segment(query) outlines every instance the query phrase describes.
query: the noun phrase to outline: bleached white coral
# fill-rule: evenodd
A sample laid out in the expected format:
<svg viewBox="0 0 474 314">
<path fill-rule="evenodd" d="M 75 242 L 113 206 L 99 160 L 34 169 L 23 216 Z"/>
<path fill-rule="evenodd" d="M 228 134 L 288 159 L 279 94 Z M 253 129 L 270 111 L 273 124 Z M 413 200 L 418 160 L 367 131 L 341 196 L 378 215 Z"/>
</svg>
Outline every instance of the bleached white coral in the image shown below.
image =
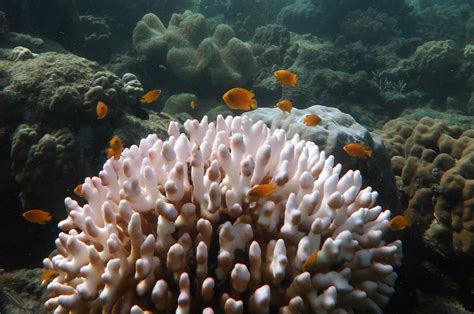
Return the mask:
<svg viewBox="0 0 474 314">
<path fill-rule="evenodd" d="M 314 143 L 300 140 L 297 135 L 289 141 L 280 129 L 272 133 L 262 122 L 253 123 L 248 117 L 218 117 L 216 122 L 189 120 L 183 125 L 187 133 L 181 133 L 176 123 L 169 124 L 169 140 L 163 141 L 153 134 L 125 151 L 119 160 L 108 159 L 98 177 L 86 178 L 81 190 L 87 202 L 82 206 L 69 197 L 65 201 L 69 216 L 58 225 L 62 231 L 56 241 L 58 255 L 44 260 L 44 266 L 60 273 L 48 286 L 51 295 L 45 307 L 58 313 L 83 313 L 91 311 L 140 313 L 167 310 L 186 313 L 199 309 L 204 313 L 220 312 L 222 307 L 226 313 L 260 312 L 267 313 L 279 308 L 284 313 L 344 313 L 360 310 L 378 313 L 390 299 L 397 276 L 393 269 L 401 259 L 401 241 L 385 244 L 382 233 L 387 229 L 390 211 L 374 205 L 378 194 L 369 187 L 362 189 L 362 179 L 359 171 L 349 171 L 340 178 L 341 165 L 334 165 L 334 158 L 320 151 Z M 254 186 L 274 182 L 277 189 L 267 197 L 249 198 L 248 193 Z M 307 269 L 302 266 L 313 251 L 317 251 L 317 259 Z"/>
</svg>

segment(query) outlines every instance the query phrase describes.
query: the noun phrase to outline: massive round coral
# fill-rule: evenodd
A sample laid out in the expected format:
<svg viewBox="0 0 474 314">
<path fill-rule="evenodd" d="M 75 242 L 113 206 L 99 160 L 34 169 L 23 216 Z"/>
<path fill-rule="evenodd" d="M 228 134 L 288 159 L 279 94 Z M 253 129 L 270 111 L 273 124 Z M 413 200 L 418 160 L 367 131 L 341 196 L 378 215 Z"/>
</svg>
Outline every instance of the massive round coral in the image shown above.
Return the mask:
<svg viewBox="0 0 474 314">
<path fill-rule="evenodd" d="M 424 242 L 437 251 L 463 253 L 474 255 L 474 129 L 468 129 L 464 130 L 458 125 L 425 117 L 418 121 L 398 119 L 387 122 L 381 132 L 391 159 L 392 168 L 395 175 L 403 203 L 406 209 L 405 215 L 415 222 L 416 230 L 423 235 Z"/>
<path fill-rule="evenodd" d="M 119 160 L 108 159 L 98 177 L 86 178 L 81 190 L 87 202 L 83 206 L 70 198 L 64 200 L 70 215 L 58 225 L 62 230 L 56 242 L 58 254 L 43 261 L 45 266 L 60 273 L 47 285 L 51 295 L 45 307 L 58 313 L 112 312 L 129 312 L 136 313 L 164 311 L 214 313 L 275 312 L 279 309 L 286 313 L 347 313 L 359 310 L 380 313 L 392 294 L 397 276 L 393 269 L 401 259 L 401 241 L 386 244 L 383 238 L 391 212 L 374 205 L 378 194 L 369 187 L 362 189 L 362 179 L 358 171 L 349 171 L 340 178 L 341 165 L 334 165 L 334 158 L 320 151 L 314 143 L 301 140 L 297 135 L 289 141 L 282 130 L 271 131 L 261 121 L 254 123 L 247 117 L 218 117 L 216 122 L 189 120 L 183 125 L 187 133 L 180 133 L 177 122 L 169 125 L 169 140 L 163 141 L 153 134 L 125 151 Z M 277 187 L 271 194 L 263 193 L 257 198 L 254 187 L 272 183 Z M 314 251 L 318 254 L 314 261 L 305 263 Z"/>
</svg>

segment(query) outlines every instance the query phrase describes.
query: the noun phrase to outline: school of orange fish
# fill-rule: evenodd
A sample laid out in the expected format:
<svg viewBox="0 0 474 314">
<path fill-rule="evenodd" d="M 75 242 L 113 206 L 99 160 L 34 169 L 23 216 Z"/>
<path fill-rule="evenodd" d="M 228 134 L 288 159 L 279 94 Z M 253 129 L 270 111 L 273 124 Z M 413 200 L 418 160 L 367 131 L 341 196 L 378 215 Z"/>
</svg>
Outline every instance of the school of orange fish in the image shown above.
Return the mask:
<svg viewBox="0 0 474 314">
<path fill-rule="evenodd" d="M 241 87 L 235 87 L 223 94 L 223 100 L 228 107 L 232 109 L 246 111 L 255 109 L 258 102 L 254 99 L 255 95 L 253 92 Z M 348 156 L 363 160 L 367 160 L 372 157 L 372 149 L 361 143 L 351 143 L 344 146 L 343 150 Z M 249 200 L 258 199 L 270 196 L 277 189 L 277 185 L 273 183 L 255 185 L 247 194 Z M 25 212 L 21 215 L 29 222 L 39 224 L 45 224 L 49 222 L 52 217 L 50 213 L 41 209 L 33 209 Z M 109 147 L 106 149 L 107 159 L 113 158 L 114 160 L 118 160 L 122 153 L 124 146 L 119 136 L 114 135 L 109 142 Z M 282 70 L 274 71 L 274 77 L 280 84 L 294 88 L 297 84 L 297 75 L 287 70 Z M 403 215 L 398 215 L 389 221 L 389 226 L 392 231 L 400 231 L 406 228 L 411 224 L 410 220 Z M 156 101 L 161 94 L 161 89 L 155 89 L 148 92 L 140 98 L 140 103 L 144 105 L 150 104 Z M 316 126 L 321 122 L 321 118 L 316 114 L 306 114 L 302 122 L 309 127 Z M 96 108 L 97 120 L 104 120 L 108 112 L 108 106 L 102 101 L 98 101 Z M 306 271 L 311 272 L 317 260 L 317 250 L 310 254 L 302 267 Z M 289 100 L 283 99 L 277 102 L 276 107 L 290 115 L 294 104 Z M 41 281 L 48 282 L 56 275 L 54 271 L 47 270 L 41 274 Z M 78 184 L 73 191 L 77 196 L 82 197 L 82 184 Z M 197 102 L 193 99 L 189 105 L 194 110 L 197 106 Z"/>
</svg>

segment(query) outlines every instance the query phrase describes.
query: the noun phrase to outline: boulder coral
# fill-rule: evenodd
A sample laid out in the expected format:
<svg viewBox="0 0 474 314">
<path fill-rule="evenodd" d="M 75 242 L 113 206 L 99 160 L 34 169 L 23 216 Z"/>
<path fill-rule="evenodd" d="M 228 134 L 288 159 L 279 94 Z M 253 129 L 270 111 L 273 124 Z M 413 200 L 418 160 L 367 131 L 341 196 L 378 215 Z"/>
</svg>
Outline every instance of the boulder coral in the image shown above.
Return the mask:
<svg viewBox="0 0 474 314">
<path fill-rule="evenodd" d="M 469 43 L 468 22 L 472 14 L 472 4 L 463 3 L 455 4 L 451 1 L 446 3 L 438 4 L 429 6 L 418 12 L 417 16 L 418 22 L 416 34 L 426 40 L 447 40 L 449 39 L 459 43 L 464 42 Z"/>
<path fill-rule="evenodd" d="M 341 23 L 341 33 L 349 39 L 354 41 L 361 40 L 365 42 L 379 42 L 388 41 L 394 37 L 400 36 L 400 32 L 398 28 L 397 20 L 385 13 L 377 11 L 370 7 L 368 9 L 351 11 L 345 16 Z"/>
<path fill-rule="evenodd" d="M 370 133 L 368 129 L 356 121 L 352 116 L 332 107 L 319 105 L 315 105 L 302 109 L 293 108 L 290 115 L 277 108 L 259 108 L 243 114 L 256 121 L 263 121 L 271 130 L 283 129 L 289 138 L 297 134 L 304 140 L 313 142 L 328 155 L 334 156 L 336 162 L 342 164 L 344 172 L 350 169 L 360 169 L 365 183 L 380 192 L 378 202 L 381 206 L 390 208 L 392 212 L 399 213 L 401 209 L 401 205 L 398 199 L 396 184 L 390 166 L 390 157 L 387 153 L 382 140 L 377 134 Z M 356 158 L 352 158 L 342 149 L 346 144 L 354 142 L 364 143 L 372 149 L 374 155 L 368 160 L 362 161 Z M 317 126 L 307 127 L 304 123 L 304 117 L 308 114 L 317 114 L 322 120 Z"/>
<path fill-rule="evenodd" d="M 151 13 L 145 15 L 135 28 L 133 34 L 133 40 L 135 48 L 139 53 L 145 55 L 149 58 L 166 64 L 177 78 L 182 81 L 198 83 L 204 80 L 214 86 L 227 86 L 242 85 L 247 83 L 256 75 L 256 61 L 249 45 L 236 38 L 234 32 L 230 26 L 223 24 L 217 26 L 212 36 L 208 38 L 208 27 L 206 19 L 203 15 L 186 11 L 182 14 L 173 14 L 167 28 L 163 24 L 157 16 Z"/>
<path fill-rule="evenodd" d="M 263 313 L 282 311 L 286 313 L 347 313 L 358 311 L 381 313 L 393 293 L 397 274 L 393 271 L 401 259 L 401 241 L 386 243 L 383 238 L 391 212 L 374 205 L 378 194 L 369 187 L 362 188 L 362 178 L 359 171 L 349 171 L 340 177 L 342 167 L 316 145 L 300 139 L 297 135 L 288 140 L 283 130 L 270 131 L 261 121 L 255 123 L 248 117 L 218 117 L 216 122 L 189 120 L 184 123 L 185 133 L 181 133 L 177 123 L 172 122 L 168 128 L 169 139 L 164 141 L 153 134 L 125 150 L 119 160 L 108 159 L 98 177 L 87 177 L 82 185 L 83 205 L 68 197 L 65 201 L 69 216 L 58 225 L 62 231 L 56 241 L 57 254 L 44 260 L 45 267 L 59 273 L 47 286 L 51 294 L 44 307 L 57 313 L 116 312 L 145 313 L 164 311 L 180 313 L 202 312 Z M 271 192 L 259 194 L 256 190 L 269 187 Z M 308 258 L 314 254 L 318 256 L 313 262 Z"/>
<path fill-rule="evenodd" d="M 95 117 L 96 113 L 95 112 L 97 103 L 99 100 L 105 102 L 112 110 L 108 115 L 116 115 L 117 111 L 126 112 L 138 105 L 141 97 L 145 93 L 141 83 L 133 73 L 126 73 L 120 78 L 112 72 L 106 71 L 100 71 L 94 74 L 91 84 L 92 85 L 84 95 L 84 99 L 83 103 L 84 109 L 90 115 Z"/>
<path fill-rule="evenodd" d="M 456 69 L 456 67 L 460 65 L 461 61 L 461 52 L 453 41 L 448 40 L 446 41 L 434 41 L 426 42 L 417 48 L 410 61 L 410 64 L 414 72 L 425 78 L 429 77 L 438 78 L 445 76 L 452 76 Z"/>
<path fill-rule="evenodd" d="M 292 100 L 296 107 L 306 107 L 312 102 L 320 102 L 336 107 L 341 107 L 345 104 L 353 104 L 345 107 L 344 111 L 355 114 L 354 108 L 363 102 L 366 110 L 368 102 L 374 112 L 379 100 L 376 88 L 371 85 L 366 69 L 371 61 L 364 60 L 375 52 L 352 52 L 348 50 L 342 51 L 332 42 L 308 34 L 300 35 L 292 33 L 288 40 L 281 28 L 272 28 L 268 27 L 259 29 L 259 34 L 267 36 L 256 36 L 252 42 L 261 69 L 254 83 L 254 90 L 260 97 L 270 102 L 275 102 L 282 97 Z M 294 88 L 283 88 L 275 82 L 273 71 L 279 68 L 286 68 L 298 75 L 298 85 Z M 286 45 L 286 49 L 281 46 L 275 49 L 275 43 L 270 43 L 268 39 L 272 33 Z M 368 116 L 365 111 L 364 116 Z"/>
<path fill-rule="evenodd" d="M 193 94 L 189 93 L 179 93 L 181 94 L 176 94 L 169 97 L 166 101 L 163 107 L 162 112 L 172 115 L 175 115 L 181 112 L 185 112 L 190 110 L 191 106 L 191 102 L 194 101 L 197 105 L 198 100 L 197 96 Z"/>
<path fill-rule="evenodd" d="M 69 54 L 49 52 L 39 54 L 34 58 L 28 58 L 20 63 L 7 59 L 0 59 L 0 68 L 7 73 L 8 79 L 0 92 L 0 97 L 4 96 L 0 114 L 3 118 L 12 117 L 15 111 L 23 117 L 19 120 L 26 123 L 38 123 L 47 119 L 53 120 L 58 123 L 65 123 L 63 113 L 73 113 L 77 118 L 77 110 L 81 108 L 78 104 L 79 99 L 70 104 L 67 100 L 76 99 L 85 94 L 95 74 L 100 67 L 96 64 L 85 59 Z M 10 50 L 12 56 L 15 50 Z"/>
<path fill-rule="evenodd" d="M 114 35 L 114 33 L 108 22 L 105 18 L 91 15 L 81 15 L 79 18 L 80 25 L 84 35 L 83 46 L 80 50 L 82 56 L 86 57 L 86 58 L 103 62 L 108 60 L 113 53 L 118 50 L 118 44 L 119 40 Z M 96 48 L 100 46 L 100 50 Z"/>
<path fill-rule="evenodd" d="M 11 61 L 8 56 L 16 53 L 17 49 L 4 49 L 5 55 L 0 52 L 0 112 L 1 132 L 13 141 L 3 141 L 7 160 L 1 164 L 0 172 L 7 175 L 0 176 L 1 186 L 7 186 L 12 181 L 10 173 L 16 177 L 18 191 L 25 210 L 44 206 L 53 212 L 62 206 L 62 200 L 89 170 L 100 167 L 103 162 L 104 148 L 114 133 L 135 127 L 124 140 L 138 140 L 153 130 L 157 130 L 156 123 L 161 117 L 149 120 L 135 119 L 130 117 L 139 106 L 139 100 L 144 92 L 142 85 L 135 75 L 127 73 L 120 78 L 114 74 L 101 68 L 98 64 L 74 55 L 53 52 L 41 53 L 32 58 L 19 61 Z M 98 100 L 105 101 L 109 108 L 107 119 L 97 120 L 96 108 Z M 50 178 L 54 184 L 53 192 L 43 184 L 45 178 Z M 18 151 L 25 139 L 28 139 L 27 151 Z M 2 194 L 3 200 L 8 196 Z M 87 164 L 82 166 L 84 159 Z M 165 123 L 169 118 L 160 122 Z"/>
<path fill-rule="evenodd" d="M 53 202 L 60 200 L 62 196 L 66 194 L 69 187 L 74 186 L 79 179 L 78 173 L 84 172 L 85 165 L 77 142 L 73 134 L 67 128 L 55 130 L 49 133 L 43 134 L 39 131 L 37 125 L 33 125 L 21 124 L 13 135 L 11 150 L 12 170 L 15 176 L 15 181 L 20 185 L 21 191 L 19 196 L 22 203 L 23 208 L 28 209 L 40 207 L 44 208 L 59 207 L 59 204 Z M 46 181 L 54 182 L 56 188 L 52 189 L 48 184 L 39 184 Z"/>
<path fill-rule="evenodd" d="M 384 29 L 388 26 L 391 28 L 398 24 L 406 29 L 411 26 L 409 15 L 410 9 L 405 0 L 340 0 L 336 1 L 330 0 L 301 0 L 297 1 L 291 1 L 286 7 L 282 8 L 277 17 L 277 23 L 286 26 L 290 30 L 299 33 L 310 33 L 322 37 L 333 36 L 337 36 L 341 28 L 341 24 L 347 14 L 359 10 L 366 10 L 370 8 L 373 12 L 366 12 L 366 16 L 363 20 L 353 19 L 353 27 L 362 29 L 367 27 L 371 28 L 375 26 L 374 22 Z M 373 18 L 380 13 L 390 16 L 390 21 L 381 21 L 380 18 Z"/>
<path fill-rule="evenodd" d="M 405 121 L 398 119 L 388 122 L 381 132 L 386 146 L 391 157 L 392 166 L 406 211 L 406 215 L 415 222 L 413 227 L 423 235 L 426 243 L 434 245 L 446 252 L 453 251 L 474 254 L 474 129 L 464 130 L 457 126 L 426 117 L 418 121 Z"/>
<path fill-rule="evenodd" d="M 454 41 L 450 40 L 438 41 L 428 41 L 418 46 L 415 52 L 409 58 L 401 60 L 396 68 L 387 70 L 390 79 L 395 80 L 406 80 L 408 89 L 419 89 L 431 92 L 435 94 L 450 92 L 454 88 L 461 84 L 458 74 L 462 61 L 463 56 L 462 51 Z"/>
<path fill-rule="evenodd" d="M 96 63 L 80 57 L 70 54 L 50 52 L 35 54 L 23 47 L 18 47 L 8 51 L 5 59 L 0 58 L 0 67 L 8 79 L 3 80 L 0 92 L 0 99 L 4 98 L 4 106 L 0 107 L 1 118 L 13 116 L 12 112 L 18 112 L 22 116 L 21 121 L 27 123 L 40 123 L 46 120 L 52 121 L 61 126 L 66 126 L 95 123 L 96 117 L 95 109 L 98 99 L 106 102 L 109 107 L 109 117 L 116 116 L 116 112 L 130 113 L 134 107 L 138 106 L 140 97 L 144 94 L 143 86 L 134 74 L 126 73 L 120 78 L 111 72 L 105 70 Z M 24 60 L 18 63 L 14 60 Z"/>
</svg>

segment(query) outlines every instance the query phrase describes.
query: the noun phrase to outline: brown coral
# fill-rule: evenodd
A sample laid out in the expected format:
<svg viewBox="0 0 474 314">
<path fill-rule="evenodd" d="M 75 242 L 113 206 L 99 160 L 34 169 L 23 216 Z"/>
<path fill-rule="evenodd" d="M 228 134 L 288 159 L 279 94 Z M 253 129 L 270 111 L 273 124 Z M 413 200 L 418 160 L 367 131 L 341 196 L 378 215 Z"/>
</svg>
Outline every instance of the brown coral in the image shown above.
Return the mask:
<svg viewBox="0 0 474 314">
<path fill-rule="evenodd" d="M 417 231 L 422 232 L 427 243 L 433 243 L 446 249 L 452 248 L 457 251 L 466 253 L 474 254 L 474 130 L 463 130 L 457 126 L 426 117 L 418 121 L 404 121 L 400 119 L 393 120 L 385 124 L 381 133 L 391 158 L 392 166 L 406 211 L 406 215 L 414 221 L 414 227 Z"/>
</svg>

